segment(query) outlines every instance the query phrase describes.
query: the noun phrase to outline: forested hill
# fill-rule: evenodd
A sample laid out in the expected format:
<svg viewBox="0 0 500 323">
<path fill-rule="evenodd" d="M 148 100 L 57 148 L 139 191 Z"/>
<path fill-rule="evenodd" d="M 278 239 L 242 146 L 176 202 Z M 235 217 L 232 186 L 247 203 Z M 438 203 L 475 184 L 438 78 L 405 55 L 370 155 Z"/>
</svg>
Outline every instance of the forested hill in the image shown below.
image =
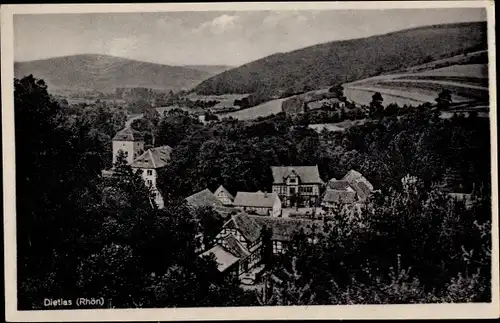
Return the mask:
<svg viewBox="0 0 500 323">
<path fill-rule="evenodd" d="M 359 39 L 324 43 L 286 53 L 275 54 L 222 73 L 206 80 L 194 88 L 193 92 L 201 94 L 246 93 L 265 91 L 275 95 L 280 91 L 299 91 L 309 88 L 316 88 L 348 82 L 380 74 L 385 71 L 389 71 L 467 52 L 487 49 L 486 22 L 473 22 L 469 23 L 447 24 L 422 27 Z"/>
<path fill-rule="evenodd" d="M 106 55 L 88 54 L 83 54 L 32 61 L 15 63 L 15 76 L 19 78 L 31 74 L 38 78 L 44 79 L 51 89 L 80 90 L 97 90 L 103 92 L 114 91 L 116 87 L 142 87 L 173 90 L 174 91 L 191 88 L 206 79 L 228 69 L 226 66 L 173 66 L 139 61 Z"/>
</svg>

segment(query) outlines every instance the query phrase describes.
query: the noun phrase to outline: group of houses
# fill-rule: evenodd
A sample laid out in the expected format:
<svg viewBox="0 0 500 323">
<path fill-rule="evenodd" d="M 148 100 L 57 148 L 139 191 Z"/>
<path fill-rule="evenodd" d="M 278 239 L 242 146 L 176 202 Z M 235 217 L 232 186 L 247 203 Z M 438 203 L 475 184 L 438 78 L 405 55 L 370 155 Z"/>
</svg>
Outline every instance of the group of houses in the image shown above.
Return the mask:
<svg viewBox="0 0 500 323">
<path fill-rule="evenodd" d="M 188 205 L 195 207 L 210 206 L 224 218 L 225 222 L 220 232 L 199 256 L 213 255 L 218 265 L 218 269 L 221 273 L 229 275 L 236 275 L 243 283 L 250 284 L 254 283 L 258 274 L 265 268 L 264 250 L 266 246 L 271 249 L 273 255 L 277 255 L 285 251 L 295 234 L 300 231 L 308 235 L 321 225 L 321 220 L 308 218 L 290 217 L 281 211 L 283 207 L 309 207 L 319 205 L 324 209 L 349 208 L 366 203 L 373 189 L 372 184 L 361 174 L 353 169 L 340 180 L 332 179 L 326 183 L 326 189 L 321 193 L 325 187 L 325 183 L 321 180 L 317 166 L 273 166 L 271 169 L 273 176 L 272 192 L 238 192 L 234 195 L 221 185 L 212 193 L 209 189 L 205 189 L 186 198 Z M 264 238 L 264 229 L 268 234 L 268 242 Z"/>
<path fill-rule="evenodd" d="M 112 141 L 113 165 L 116 164 L 120 151 L 125 155 L 126 161 L 134 171 L 142 170 L 142 179 L 151 190 L 154 201 L 159 208 L 164 208 L 164 200 L 157 186 L 158 171 L 167 166 L 171 158 L 172 148 L 168 146 L 163 146 L 151 148 L 144 150 L 145 141 L 142 133 L 128 127 L 116 133 Z M 102 171 L 103 176 L 112 176 L 114 173 L 114 169 Z"/>
<path fill-rule="evenodd" d="M 258 270 L 263 268 L 263 249 L 266 243 L 275 255 L 284 252 L 295 233 L 301 231 L 305 233 L 312 232 L 320 221 L 312 218 L 290 217 L 288 212 L 283 212 L 284 208 L 303 208 L 320 207 L 324 210 L 334 209 L 339 206 L 348 207 L 366 202 L 373 189 L 371 183 L 359 172 L 351 170 L 340 181 L 334 178 L 325 183 L 321 178 L 317 166 L 271 166 L 273 179 L 271 192 L 265 190 L 256 192 L 236 191 L 234 195 L 221 184 L 213 193 L 208 188 L 189 196 L 185 199 L 189 208 L 211 207 L 223 218 L 225 222 L 220 232 L 211 243 L 199 250 L 201 257 L 212 253 L 218 264 L 218 270 L 224 274 L 237 275 L 242 280 L 252 283 Z M 141 133 L 130 128 L 126 128 L 118 132 L 112 140 L 114 165 L 121 150 L 127 161 L 134 171 L 141 170 L 144 181 L 153 193 L 154 201 L 159 208 L 164 208 L 164 202 L 157 185 L 158 171 L 170 163 L 172 148 L 168 146 L 156 147 L 144 150 L 144 138 Z M 264 229 L 268 234 L 268 242 L 263 241 Z M 103 171 L 103 175 L 111 175 L 113 170 Z"/>
</svg>

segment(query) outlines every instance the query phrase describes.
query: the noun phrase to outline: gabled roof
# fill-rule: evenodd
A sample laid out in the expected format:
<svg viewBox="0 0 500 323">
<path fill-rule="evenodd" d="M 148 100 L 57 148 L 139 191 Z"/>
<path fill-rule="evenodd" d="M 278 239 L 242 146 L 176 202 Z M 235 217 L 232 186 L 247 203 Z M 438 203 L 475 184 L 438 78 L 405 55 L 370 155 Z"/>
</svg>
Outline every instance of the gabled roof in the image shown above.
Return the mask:
<svg viewBox="0 0 500 323">
<path fill-rule="evenodd" d="M 234 196 L 232 194 L 231 195 L 227 189 L 225 189 L 221 184 L 214 193 L 216 195 L 217 195 L 221 192 L 223 192 L 226 196 L 232 200 L 234 200 Z"/>
<path fill-rule="evenodd" d="M 239 258 L 243 258 L 249 255 L 250 253 L 242 244 L 238 239 L 231 234 L 224 237 L 223 242 L 225 246 L 225 248 L 235 256 Z"/>
<path fill-rule="evenodd" d="M 327 189 L 324 194 L 323 199 L 324 202 L 332 203 L 347 204 L 354 203 L 356 200 L 356 193 L 351 191 L 332 189 Z"/>
<path fill-rule="evenodd" d="M 220 200 L 209 190 L 205 189 L 192 195 L 186 198 L 186 200 L 190 206 L 195 207 L 211 206 L 214 207 L 224 207 L 224 206 Z"/>
<path fill-rule="evenodd" d="M 331 179 L 328 183 L 328 187 L 332 189 L 342 190 L 346 190 L 351 186 L 348 181 L 343 180 L 339 180 Z"/>
<path fill-rule="evenodd" d="M 233 216 L 224 226 L 225 227 L 234 224 L 234 228 L 238 230 L 249 242 L 255 242 L 261 237 L 262 229 L 265 227 L 271 230 L 271 239 L 281 241 L 290 241 L 294 234 L 302 230 L 307 234 L 312 232 L 314 226 L 318 226 L 322 224 L 322 221 L 315 221 L 303 219 L 284 218 L 263 216 L 250 215 L 241 213 Z"/>
<path fill-rule="evenodd" d="M 258 240 L 261 234 L 262 227 L 257 224 L 254 218 L 248 215 L 243 213 L 238 213 L 240 214 L 233 215 L 229 221 L 224 224 L 224 227 L 229 226 L 231 227 L 231 225 L 242 234 L 244 238 L 251 242 Z"/>
<path fill-rule="evenodd" d="M 352 183 L 351 182 L 351 187 L 354 189 L 360 200 L 364 200 L 369 196 L 372 191 L 363 181 L 360 180 Z"/>
<path fill-rule="evenodd" d="M 259 207 L 272 208 L 276 200 L 279 199 L 277 193 L 249 192 L 238 192 L 233 202 L 233 205 L 236 206 Z"/>
<path fill-rule="evenodd" d="M 148 150 L 138 157 L 132 162 L 131 167 L 136 168 L 145 168 L 156 169 L 161 168 L 167 166 L 171 158 L 172 148 L 168 146 L 157 147 L 148 149 Z"/>
<path fill-rule="evenodd" d="M 226 270 L 238 261 L 240 258 L 234 255 L 225 248 L 219 245 L 215 245 L 215 246 L 201 254 L 200 257 L 212 254 L 215 256 L 216 261 L 218 265 L 217 267 L 220 272 L 224 272 Z"/>
<path fill-rule="evenodd" d="M 354 170 L 350 170 L 342 179 L 343 180 L 350 182 L 349 183 L 362 181 L 360 182 L 362 182 L 368 187 L 370 191 L 373 191 L 373 185 L 360 173 Z"/>
<path fill-rule="evenodd" d="M 116 133 L 112 140 L 115 141 L 140 141 L 144 140 L 144 138 L 143 134 L 129 127 L 123 129 Z"/>
<path fill-rule="evenodd" d="M 301 184 L 322 184 L 323 182 L 320 177 L 319 172 L 317 165 L 315 166 L 271 166 L 274 182 L 273 180 L 273 184 L 284 184 L 285 179 L 292 174 L 296 174 L 299 178 Z"/>
</svg>

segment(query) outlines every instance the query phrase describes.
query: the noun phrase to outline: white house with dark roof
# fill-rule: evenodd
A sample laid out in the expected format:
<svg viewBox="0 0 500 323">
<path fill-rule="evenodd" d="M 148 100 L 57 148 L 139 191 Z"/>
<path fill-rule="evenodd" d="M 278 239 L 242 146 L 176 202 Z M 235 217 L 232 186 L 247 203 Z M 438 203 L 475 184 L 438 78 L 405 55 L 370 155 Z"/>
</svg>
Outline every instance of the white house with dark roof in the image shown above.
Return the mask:
<svg viewBox="0 0 500 323">
<path fill-rule="evenodd" d="M 278 195 L 285 207 L 296 206 L 314 206 L 318 202 L 320 194 L 320 188 L 324 183 L 321 179 L 317 165 L 313 166 L 272 166 L 271 169 L 273 177 L 272 191 Z"/>
<path fill-rule="evenodd" d="M 255 212 L 262 215 L 270 215 L 276 217 L 281 216 L 281 201 L 276 193 L 258 192 L 238 192 L 233 202 L 233 206 L 247 212 Z"/>
<path fill-rule="evenodd" d="M 155 201 L 159 208 L 164 208 L 164 201 L 157 187 L 158 170 L 167 166 L 171 158 L 172 148 L 168 146 L 162 146 L 160 147 L 151 148 L 135 159 L 131 164 L 132 169 L 136 170 L 142 170 L 142 176 L 147 186 L 151 188 L 155 199 Z"/>
<path fill-rule="evenodd" d="M 139 132 L 129 127 L 127 127 L 116 133 L 112 140 L 113 164 L 115 164 L 119 151 L 123 151 L 126 157 L 127 163 L 130 164 L 139 156 L 144 152 L 144 136 Z"/>
<path fill-rule="evenodd" d="M 232 205 L 232 204 L 234 200 L 234 196 L 225 188 L 221 185 L 220 185 L 214 193 L 215 196 L 225 205 Z"/>
</svg>

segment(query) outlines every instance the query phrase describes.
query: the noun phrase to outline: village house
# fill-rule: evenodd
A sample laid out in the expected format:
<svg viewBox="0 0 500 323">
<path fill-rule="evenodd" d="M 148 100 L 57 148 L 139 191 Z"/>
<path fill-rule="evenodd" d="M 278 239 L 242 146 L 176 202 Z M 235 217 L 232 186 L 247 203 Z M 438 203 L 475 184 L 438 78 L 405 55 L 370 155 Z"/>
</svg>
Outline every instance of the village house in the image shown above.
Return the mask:
<svg viewBox="0 0 500 323">
<path fill-rule="evenodd" d="M 226 189 L 221 185 L 220 185 L 214 193 L 215 196 L 225 205 L 232 205 L 234 200 L 234 196 Z"/>
<path fill-rule="evenodd" d="M 276 193 L 272 193 L 262 192 L 238 192 L 234 200 L 233 205 L 234 207 L 242 210 L 248 212 L 254 212 L 261 215 L 270 215 L 276 217 L 281 216 L 281 201 Z"/>
<path fill-rule="evenodd" d="M 157 186 L 158 170 L 167 166 L 170 161 L 171 157 L 172 148 L 168 146 L 156 147 L 144 151 L 144 138 L 143 134 L 129 127 L 127 127 L 117 133 L 112 140 L 112 148 L 113 154 L 112 158 L 113 166 L 116 162 L 119 154 L 121 151 L 125 156 L 127 164 L 136 172 L 140 170 L 143 171 L 141 175 L 147 187 L 151 188 L 155 204 L 160 208 L 164 208 L 164 201 Z M 107 177 L 120 176 L 116 173 L 114 166 L 110 169 L 102 171 L 102 176 Z"/>
<path fill-rule="evenodd" d="M 320 194 L 320 189 L 324 184 L 320 177 L 317 165 L 315 166 L 273 166 L 271 167 L 273 178 L 272 191 L 278 195 L 282 202 L 284 207 L 301 206 L 309 207 L 314 206 L 318 203 Z"/>
<path fill-rule="evenodd" d="M 263 251 L 264 243 L 268 243 L 267 247 L 272 247 L 272 254 L 277 255 L 285 252 L 294 235 L 299 232 L 309 235 L 313 234 L 314 230 L 319 229 L 323 222 L 300 219 L 273 217 L 267 217 L 256 215 L 249 215 L 244 213 L 240 213 L 232 216 L 230 220 L 225 223 L 221 231 L 214 239 L 213 247 L 199 256 L 213 254 L 218 264 L 219 271 L 228 274 L 238 276 L 242 281 L 247 280 L 251 282 L 255 279 L 255 275 L 264 267 Z M 263 234 L 265 229 L 269 232 L 268 241 L 265 242 Z"/>
<path fill-rule="evenodd" d="M 127 160 L 127 164 L 131 164 L 134 160 L 144 152 L 144 136 L 139 132 L 129 127 L 127 127 L 116 133 L 116 134 L 112 140 L 113 166 L 116 162 L 119 151 L 123 151 Z"/>
<path fill-rule="evenodd" d="M 164 208 L 164 202 L 157 186 L 158 170 L 167 166 L 171 159 L 172 148 L 168 146 L 162 146 L 160 147 L 150 148 L 131 163 L 131 166 L 134 171 L 142 170 L 142 175 L 141 175 L 145 182 L 147 187 L 151 189 L 155 199 L 155 202 L 159 208 Z"/>
<path fill-rule="evenodd" d="M 365 202 L 373 191 L 374 189 L 372 184 L 360 173 L 354 170 L 350 170 L 342 179 L 338 180 L 334 178 L 328 181 L 326 189 L 322 197 L 322 207 L 327 210 L 335 209 L 341 206 L 353 206 Z"/>
<path fill-rule="evenodd" d="M 223 205 L 221 201 L 208 189 L 204 189 L 185 198 L 185 199 L 190 207 L 209 207 L 207 206 L 216 207 L 222 207 Z"/>
<path fill-rule="evenodd" d="M 189 208 L 194 209 L 206 207 L 210 207 L 214 209 L 223 219 L 228 218 L 232 214 L 237 213 L 238 210 L 232 207 L 232 205 L 225 205 L 217 198 L 215 194 L 208 189 L 203 189 L 205 190 L 200 191 L 189 196 L 185 199 Z"/>
</svg>

